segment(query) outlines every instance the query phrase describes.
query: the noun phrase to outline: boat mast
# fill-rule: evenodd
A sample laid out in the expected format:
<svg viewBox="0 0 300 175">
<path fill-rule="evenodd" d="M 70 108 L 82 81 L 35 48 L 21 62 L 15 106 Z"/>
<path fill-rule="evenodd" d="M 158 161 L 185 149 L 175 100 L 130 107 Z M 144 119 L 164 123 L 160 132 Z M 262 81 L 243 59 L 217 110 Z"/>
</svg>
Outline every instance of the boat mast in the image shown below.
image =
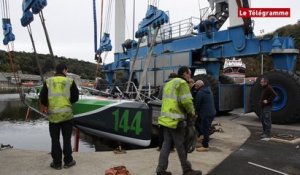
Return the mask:
<svg viewBox="0 0 300 175">
<path fill-rule="evenodd" d="M 132 36 L 132 40 L 134 40 L 135 36 L 134 38 L 135 26 L 135 0 L 133 0 L 133 25 Z"/>
<path fill-rule="evenodd" d="M 125 40 L 125 22 L 126 10 L 125 0 L 116 0 L 115 3 L 115 34 L 114 32 L 115 38 L 113 39 L 115 39 L 114 43 L 115 49 L 115 53 L 119 53 L 122 52 L 122 44 Z"/>
<path fill-rule="evenodd" d="M 101 0 L 101 17 L 100 30 L 100 38 L 102 38 L 102 34 L 103 24 L 103 0 Z"/>
</svg>

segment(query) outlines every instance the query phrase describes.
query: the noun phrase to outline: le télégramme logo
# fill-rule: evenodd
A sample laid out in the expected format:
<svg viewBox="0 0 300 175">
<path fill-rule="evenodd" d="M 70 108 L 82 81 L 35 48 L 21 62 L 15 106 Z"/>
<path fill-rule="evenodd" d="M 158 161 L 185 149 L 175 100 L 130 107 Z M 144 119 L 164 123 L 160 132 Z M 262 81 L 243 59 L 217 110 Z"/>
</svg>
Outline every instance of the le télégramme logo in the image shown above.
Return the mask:
<svg viewBox="0 0 300 175">
<path fill-rule="evenodd" d="M 238 8 L 238 17 L 244 18 L 261 17 L 290 17 L 290 8 Z"/>
</svg>

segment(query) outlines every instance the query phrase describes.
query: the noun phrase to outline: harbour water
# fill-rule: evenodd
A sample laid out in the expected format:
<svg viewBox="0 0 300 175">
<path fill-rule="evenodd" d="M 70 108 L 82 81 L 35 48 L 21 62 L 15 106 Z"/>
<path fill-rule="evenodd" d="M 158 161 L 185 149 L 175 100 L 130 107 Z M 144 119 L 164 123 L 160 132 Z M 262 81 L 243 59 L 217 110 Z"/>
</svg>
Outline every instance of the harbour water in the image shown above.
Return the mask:
<svg viewBox="0 0 300 175">
<path fill-rule="evenodd" d="M 30 114 L 30 117 L 28 121 L 25 120 L 27 108 L 20 100 L 18 94 L 1 94 L 0 97 L 0 144 L 7 145 L 8 144 L 18 149 L 31 150 L 50 151 L 50 146 L 51 146 L 49 133 L 48 128 L 48 121 L 32 111 Z M 117 143 L 107 141 L 103 139 L 96 138 L 85 134 L 80 132 L 79 151 L 81 152 L 85 152 L 104 151 L 111 150 L 117 147 Z M 75 132 L 73 132 L 72 143 L 74 145 Z"/>
</svg>

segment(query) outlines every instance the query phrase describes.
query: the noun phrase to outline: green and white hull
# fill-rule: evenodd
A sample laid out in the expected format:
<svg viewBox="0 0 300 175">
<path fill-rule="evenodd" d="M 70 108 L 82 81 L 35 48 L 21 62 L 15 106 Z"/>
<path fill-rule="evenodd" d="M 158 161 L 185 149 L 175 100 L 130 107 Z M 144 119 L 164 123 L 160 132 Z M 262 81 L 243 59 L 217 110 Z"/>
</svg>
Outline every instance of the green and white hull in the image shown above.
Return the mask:
<svg viewBox="0 0 300 175">
<path fill-rule="evenodd" d="M 151 141 L 152 127 L 152 118 L 151 111 L 146 103 L 128 100 L 112 99 L 107 98 L 98 96 L 80 96 L 80 99 L 73 106 L 74 119 L 76 127 L 85 132 L 89 133 L 98 137 L 103 137 L 114 140 L 136 145 L 143 146 L 149 146 Z M 25 103 L 31 108 L 37 112 L 41 114 L 38 109 L 38 96 L 35 94 L 26 94 Z M 46 116 L 45 113 L 41 115 Z"/>
</svg>

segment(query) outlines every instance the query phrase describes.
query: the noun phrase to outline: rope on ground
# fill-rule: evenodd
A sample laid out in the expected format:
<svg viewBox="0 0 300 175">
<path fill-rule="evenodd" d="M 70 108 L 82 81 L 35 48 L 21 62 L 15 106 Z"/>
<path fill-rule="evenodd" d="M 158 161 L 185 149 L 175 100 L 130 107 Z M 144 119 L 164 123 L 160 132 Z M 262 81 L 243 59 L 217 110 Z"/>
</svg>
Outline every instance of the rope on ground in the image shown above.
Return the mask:
<svg viewBox="0 0 300 175">
<path fill-rule="evenodd" d="M 105 175 L 131 175 L 131 173 L 127 170 L 125 166 L 117 166 L 112 168 L 111 168 L 107 170 L 105 170 Z"/>
</svg>

